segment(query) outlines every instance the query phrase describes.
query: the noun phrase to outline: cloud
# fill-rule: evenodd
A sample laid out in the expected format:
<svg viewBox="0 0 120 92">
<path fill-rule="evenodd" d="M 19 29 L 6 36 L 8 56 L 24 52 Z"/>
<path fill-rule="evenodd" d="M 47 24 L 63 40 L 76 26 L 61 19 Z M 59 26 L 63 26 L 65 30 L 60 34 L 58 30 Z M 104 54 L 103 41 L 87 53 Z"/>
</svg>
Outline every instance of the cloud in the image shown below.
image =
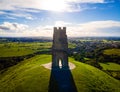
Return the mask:
<svg viewBox="0 0 120 92">
<path fill-rule="evenodd" d="M 9 27 L 1 26 L 0 25 L 0 29 L 3 30 L 10 30 Z"/>
<path fill-rule="evenodd" d="M 92 4 L 101 3 L 101 4 L 105 3 L 105 0 L 0 0 L 0 15 L 2 15 L 7 19 L 11 19 L 24 18 L 28 20 L 33 20 L 36 18 L 32 16 L 34 16 L 38 15 L 34 13 L 39 13 L 43 10 L 48 11 L 63 12 L 77 12 L 86 10 L 91 9 L 96 9 L 93 7 L 89 7 L 86 5 L 81 5 L 84 4 L 89 4 L 87 3 Z"/>
<path fill-rule="evenodd" d="M 94 3 L 92 4 L 99 3 L 103 3 L 106 1 L 102 0 L 0 0 L 0 10 L 20 10 L 22 9 L 23 11 L 36 12 L 39 10 L 43 10 L 58 11 L 65 11 L 70 12 L 75 11 L 82 10 L 79 4 L 88 3 Z"/>
<path fill-rule="evenodd" d="M 64 0 L 68 2 L 69 2 L 82 3 L 104 3 L 106 1 L 102 0 Z"/>
<path fill-rule="evenodd" d="M 6 13 L 4 11 L 0 11 L 0 15 L 2 15 Z"/>
<path fill-rule="evenodd" d="M 28 29 L 28 25 L 20 24 L 16 23 L 4 22 L 4 23 L 0 25 L 0 30 L 4 32 L 5 31 L 9 33 L 10 32 L 18 32 L 18 33 L 23 31 L 27 29 Z"/>
<path fill-rule="evenodd" d="M 31 14 L 23 12 L 18 12 L 14 11 L 16 12 L 7 13 L 7 15 L 14 17 L 20 18 L 24 18 L 29 20 L 33 20 L 33 18 Z"/>
<path fill-rule="evenodd" d="M 60 25 L 61 26 L 67 26 L 67 34 L 69 37 L 73 37 L 88 36 L 120 36 L 120 21 L 107 20 L 105 21 L 93 21 L 85 23 L 77 24 L 75 24 L 67 22 L 61 21 L 56 21 L 55 23 L 55 27 L 57 23 L 59 27 L 59 23 Z"/>
<path fill-rule="evenodd" d="M 20 37 L 35 36 L 46 36 L 51 37 L 53 33 L 52 30 L 53 30 L 53 26 L 48 26 L 50 25 L 46 26 L 48 25 L 44 26 L 41 26 L 33 28 L 30 27 L 30 26 L 23 24 L 16 23 L 4 22 L 4 23 L 0 25 L 0 36 L 8 36 L 12 37 L 10 36 L 15 37 Z"/>
<path fill-rule="evenodd" d="M 119 32 L 120 28 L 120 21 L 116 21 L 108 20 L 106 21 L 94 21 L 86 23 L 80 24 L 78 24 L 74 26 L 68 27 L 68 35 L 71 36 L 120 36 L 120 30 Z"/>
<path fill-rule="evenodd" d="M 7 14 L 6 19 L 13 19 L 11 20 L 18 19 L 16 17 L 8 16 Z"/>
<path fill-rule="evenodd" d="M 120 22 L 118 21 L 106 20 L 108 21 L 95 21 L 82 24 L 79 24 L 80 27 L 82 27 L 82 29 L 86 30 L 95 31 L 93 30 L 103 29 L 115 27 L 120 27 Z"/>
<path fill-rule="evenodd" d="M 37 36 L 52 37 L 53 33 L 53 27 L 56 26 L 66 26 L 67 28 L 67 33 L 68 37 L 74 37 L 91 36 L 120 36 L 120 21 L 107 20 L 105 21 L 93 21 L 85 23 L 77 24 L 70 23 L 68 22 L 60 21 L 56 21 L 54 24 L 54 25 L 39 26 L 34 28 L 32 28 L 27 25 L 16 23 L 4 22 L 4 23 L 0 25 L 0 32 L 1 30 L 0 36 L 6 35 L 7 36 Z"/>
<path fill-rule="evenodd" d="M 10 12 L 4 11 L 0 11 L 0 15 L 4 15 L 7 19 L 13 19 L 20 18 L 24 18 L 29 20 L 33 20 L 34 19 L 32 15 L 31 14 L 24 11 L 20 11 L 14 10 L 16 11 L 8 11 Z"/>
<path fill-rule="evenodd" d="M 72 23 L 61 21 L 56 21 L 54 26 L 68 26 L 72 24 Z"/>
</svg>

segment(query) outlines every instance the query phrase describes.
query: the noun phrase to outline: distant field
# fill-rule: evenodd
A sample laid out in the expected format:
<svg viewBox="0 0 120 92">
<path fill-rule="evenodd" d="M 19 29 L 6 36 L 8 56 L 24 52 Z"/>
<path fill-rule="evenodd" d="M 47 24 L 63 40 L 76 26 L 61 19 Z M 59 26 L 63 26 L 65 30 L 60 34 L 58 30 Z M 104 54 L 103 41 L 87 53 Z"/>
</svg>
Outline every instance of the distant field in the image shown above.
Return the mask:
<svg viewBox="0 0 120 92">
<path fill-rule="evenodd" d="M 36 52 L 49 50 L 51 48 L 52 44 L 52 42 L 8 42 L 4 43 L 0 43 L 0 57 L 8 57 L 17 56 L 21 56 L 35 53 Z M 69 48 L 73 48 L 77 45 L 71 43 L 69 43 Z"/>
<path fill-rule="evenodd" d="M 120 65 L 115 63 L 108 62 L 106 63 L 100 63 L 100 64 L 103 68 L 103 70 L 120 70 Z"/>
<path fill-rule="evenodd" d="M 69 42 L 68 44 L 68 48 L 75 48 L 76 46 L 76 44 L 72 43 Z"/>
<path fill-rule="evenodd" d="M 115 55 L 120 56 L 120 49 L 107 49 L 106 51 L 105 49 L 103 53 L 106 55 Z"/>
<path fill-rule="evenodd" d="M 21 56 L 30 54 L 40 51 L 45 51 L 49 49 L 50 47 L 51 49 L 52 43 L 51 42 L 47 42 L 43 43 L 44 42 L 40 43 L 42 42 L 28 42 L 30 43 L 26 42 L 19 42 L 21 43 L 17 42 L 9 42 L 7 43 L 0 43 L 0 57 L 8 57 L 17 56 Z"/>
</svg>

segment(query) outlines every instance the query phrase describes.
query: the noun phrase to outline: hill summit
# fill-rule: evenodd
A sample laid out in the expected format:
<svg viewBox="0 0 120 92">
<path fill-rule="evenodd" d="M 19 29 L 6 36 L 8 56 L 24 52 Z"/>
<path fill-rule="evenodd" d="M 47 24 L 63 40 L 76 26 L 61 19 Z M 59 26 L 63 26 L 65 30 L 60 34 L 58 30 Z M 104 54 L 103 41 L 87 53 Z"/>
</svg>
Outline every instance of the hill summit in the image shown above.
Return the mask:
<svg viewBox="0 0 120 92">
<path fill-rule="evenodd" d="M 37 55 L 37 56 L 27 59 L 14 66 L 11 67 L 5 70 L 0 72 L 0 92 L 48 92 L 48 91 L 50 88 L 50 82 L 51 70 L 47 69 L 42 66 L 42 64 L 49 63 L 51 60 L 51 55 Z M 117 80 L 108 75 L 102 71 L 94 67 L 80 62 L 76 62 L 73 58 L 69 58 L 69 61 L 75 64 L 76 68 L 70 71 L 72 75 L 74 83 L 75 83 L 76 90 L 79 92 L 115 92 L 119 92 L 120 90 L 120 82 Z M 57 83 L 54 81 L 51 82 L 55 85 L 55 89 L 58 90 L 57 87 Z M 62 74 L 61 76 L 63 76 Z"/>
</svg>

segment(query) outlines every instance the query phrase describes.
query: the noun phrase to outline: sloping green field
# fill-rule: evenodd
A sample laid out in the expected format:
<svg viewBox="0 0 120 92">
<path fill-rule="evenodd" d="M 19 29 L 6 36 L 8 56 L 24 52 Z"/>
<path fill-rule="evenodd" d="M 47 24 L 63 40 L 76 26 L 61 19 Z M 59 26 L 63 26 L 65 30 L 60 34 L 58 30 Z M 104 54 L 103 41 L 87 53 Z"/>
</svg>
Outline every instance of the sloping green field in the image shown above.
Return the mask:
<svg viewBox="0 0 120 92">
<path fill-rule="evenodd" d="M 45 42 L 47 43 L 41 42 L 19 42 L 21 43 L 15 42 L 8 42 L 6 43 L 0 43 L 0 57 L 11 57 L 16 56 L 14 57 L 18 56 L 22 56 L 35 53 L 36 52 L 41 51 L 45 51 L 49 49 L 50 47 L 51 49 L 52 43 L 50 42 Z"/>
<path fill-rule="evenodd" d="M 120 56 L 120 49 L 106 49 L 106 51 L 105 49 L 103 53 L 106 55 L 115 55 Z"/>
<path fill-rule="evenodd" d="M 115 63 L 109 62 L 105 63 L 100 63 L 100 64 L 103 68 L 103 70 L 119 70 L 120 72 L 120 65 Z"/>
<path fill-rule="evenodd" d="M 45 63 L 47 63 L 51 61 L 51 56 L 49 55 L 38 55 L 29 59 L 27 59 L 14 66 L 9 68 L 5 71 L 1 71 L 0 78 L 0 92 L 48 92 L 48 87 L 50 79 L 50 75 L 51 71 L 47 69 L 46 69 L 42 66 L 41 65 Z M 78 92 L 120 92 L 120 81 L 117 80 L 111 77 L 105 73 L 98 69 L 89 65 L 82 63 L 74 61 L 74 59 L 70 58 L 69 61 L 70 61 L 76 65 L 76 67 L 73 71 L 72 69 L 72 75 L 74 79 L 75 84 L 77 88 Z"/>
</svg>

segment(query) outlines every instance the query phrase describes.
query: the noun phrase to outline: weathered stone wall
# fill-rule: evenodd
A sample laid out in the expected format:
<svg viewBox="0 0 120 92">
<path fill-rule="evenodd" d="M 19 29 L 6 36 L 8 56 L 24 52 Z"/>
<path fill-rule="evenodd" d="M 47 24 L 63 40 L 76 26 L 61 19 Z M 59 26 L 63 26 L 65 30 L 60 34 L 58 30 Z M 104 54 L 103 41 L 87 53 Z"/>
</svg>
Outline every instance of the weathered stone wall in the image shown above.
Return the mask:
<svg viewBox="0 0 120 92">
<path fill-rule="evenodd" d="M 68 45 L 66 31 L 66 27 L 60 28 L 62 27 L 56 28 L 58 27 L 54 27 L 53 41 L 52 50 L 52 67 L 56 68 L 54 67 L 59 68 L 59 63 L 61 59 L 62 67 L 63 68 L 68 68 L 68 57 L 67 53 L 68 49 Z"/>
</svg>

